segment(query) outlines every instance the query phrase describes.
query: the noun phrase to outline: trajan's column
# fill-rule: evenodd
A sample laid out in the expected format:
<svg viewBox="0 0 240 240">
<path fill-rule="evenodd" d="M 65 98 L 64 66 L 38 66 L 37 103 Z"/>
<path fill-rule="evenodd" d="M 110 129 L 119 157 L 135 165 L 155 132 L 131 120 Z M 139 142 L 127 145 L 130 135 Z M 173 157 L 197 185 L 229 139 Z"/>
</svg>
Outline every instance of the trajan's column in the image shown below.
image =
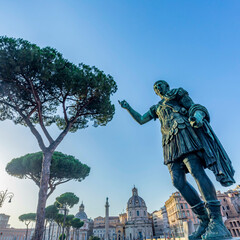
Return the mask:
<svg viewBox="0 0 240 240">
<path fill-rule="evenodd" d="M 109 240 L 109 205 L 108 198 L 106 198 L 105 211 L 105 240 Z"/>
</svg>

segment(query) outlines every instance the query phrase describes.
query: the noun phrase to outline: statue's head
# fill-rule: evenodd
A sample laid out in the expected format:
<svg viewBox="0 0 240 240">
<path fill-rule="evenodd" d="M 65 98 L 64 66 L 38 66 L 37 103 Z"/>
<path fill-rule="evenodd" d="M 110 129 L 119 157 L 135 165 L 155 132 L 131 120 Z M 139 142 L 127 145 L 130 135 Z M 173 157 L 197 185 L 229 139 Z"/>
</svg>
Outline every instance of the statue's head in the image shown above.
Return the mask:
<svg viewBox="0 0 240 240">
<path fill-rule="evenodd" d="M 158 80 L 158 81 L 154 83 L 154 90 L 157 95 L 161 97 L 163 97 L 170 89 L 169 85 L 166 81 L 162 80 Z"/>
</svg>

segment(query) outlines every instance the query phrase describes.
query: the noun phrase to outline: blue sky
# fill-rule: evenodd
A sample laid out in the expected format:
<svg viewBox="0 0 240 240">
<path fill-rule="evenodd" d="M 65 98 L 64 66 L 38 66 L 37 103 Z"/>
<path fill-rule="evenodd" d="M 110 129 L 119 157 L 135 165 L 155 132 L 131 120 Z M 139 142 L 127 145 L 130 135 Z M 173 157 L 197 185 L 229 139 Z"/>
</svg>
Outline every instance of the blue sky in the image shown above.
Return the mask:
<svg viewBox="0 0 240 240">
<path fill-rule="evenodd" d="M 126 99 L 138 112 L 143 113 L 160 100 L 153 91 L 153 83 L 159 79 L 166 79 L 172 88 L 181 87 L 186 89 L 194 101 L 207 107 L 211 115 L 211 124 L 231 158 L 236 172 L 235 178 L 239 185 L 240 179 L 239 154 L 240 118 L 239 108 L 240 104 L 239 90 L 240 86 L 240 2 L 236 0 L 204 0 L 200 1 L 180 0 L 114 0 L 87 0 L 77 1 L 71 0 L 33 1 L 27 0 L 21 1 L 14 0 L 10 1 L 0 1 L 0 35 L 26 39 L 42 47 L 51 46 L 62 52 L 65 57 L 76 64 L 81 62 L 96 66 L 113 76 L 118 85 L 118 92 L 111 98 L 116 107 L 116 113 L 112 121 L 105 127 L 94 128 L 90 127 L 67 136 L 57 150 L 76 156 L 79 160 L 91 166 L 91 174 L 81 183 L 72 181 L 59 187 L 48 200 L 48 204 L 53 203 L 56 196 L 67 191 L 72 191 L 84 202 L 88 216 L 93 218 L 104 214 L 105 197 L 109 197 L 111 215 L 117 215 L 124 211 L 134 183 L 139 190 L 139 195 L 144 198 L 150 212 L 160 208 L 175 189 L 172 185 L 167 167 L 163 165 L 160 125 L 158 121 L 153 121 L 140 127 L 118 104 L 117 100 Z M 36 208 L 38 188 L 29 180 L 21 180 L 8 176 L 4 170 L 7 163 L 13 158 L 32 152 L 39 151 L 36 141 L 27 128 L 15 125 L 9 121 L 0 122 L 0 190 L 8 189 L 14 192 L 15 196 L 11 204 L 5 203 L 1 212 L 11 215 L 10 223 L 16 227 L 25 227 L 17 218 L 23 213 L 34 212 Z M 212 173 L 208 171 L 209 175 L 218 189 L 222 191 L 227 190 L 217 183 Z M 51 127 L 50 131 L 55 137 L 59 133 L 56 127 Z M 75 206 L 70 212 L 76 213 L 79 206 Z M 189 180 L 196 186 L 189 175 Z"/>
</svg>

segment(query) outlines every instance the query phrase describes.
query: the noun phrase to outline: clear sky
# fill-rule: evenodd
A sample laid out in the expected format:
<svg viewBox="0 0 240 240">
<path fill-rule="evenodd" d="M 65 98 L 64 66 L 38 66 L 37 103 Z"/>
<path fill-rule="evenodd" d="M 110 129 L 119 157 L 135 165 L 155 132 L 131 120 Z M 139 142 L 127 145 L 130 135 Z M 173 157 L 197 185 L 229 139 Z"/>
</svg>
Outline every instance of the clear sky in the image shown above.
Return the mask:
<svg viewBox="0 0 240 240">
<path fill-rule="evenodd" d="M 182 87 L 187 90 L 194 101 L 207 107 L 211 115 L 211 124 L 232 160 L 236 173 L 235 177 L 238 184 L 240 183 L 239 149 L 240 125 L 240 95 L 240 0 L 203 0 L 199 1 L 183 0 L 83 0 L 20 1 L 16 0 L 7 1 L 0 0 L 0 35 L 26 39 L 42 47 L 51 46 L 62 52 L 65 57 L 76 64 L 81 62 L 96 66 L 113 76 L 118 85 L 118 92 L 111 98 L 116 107 L 116 113 L 112 121 L 105 127 L 90 127 L 67 136 L 57 150 L 75 156 L 81 161 L 91 166 L 91 174 L 81 183 L 71 181 L 58 187 L 49 199 L 47 205 L 53 204 L 56 196 L 68 191 L 73 192 L 84 202 L 86 211 L 89 217 L 93 218 L 104 214 L 105 197 L 109 197 L 111 215 L 117 215 L 126 209 L 126 204 L 131 194 L 134 183 L 139 190 L 139 194 L 146 202 L 149 212 L 159 209 L 175 190 L 171 183 L 167 167 L 163 165 L 160 125 L 158 121 L 153 121 L 140 127 L 118 104 L 117 100 L 126 99 L 138 112 L 143 113 L 160 100 L 153 91 L 153 83 L 159 79 L 165 79 L 173 88 Z M 16 194 L 11 204 L 5 203 L 0 212 L 11 215 L 10 224 L 15 227 L 25 227 L 17 218 L 20 214 L 36 211 L 38 188 L 31 180 L 20 180 L 7 175 L 5 171 L 6 164 L 13 158 L 21 156 L 27 153 L 39 151 L 37 143 L 27 127 L 14 125 L 11 121 L 0 122 L 0 190 L 8 189 Z M 209 175 L 214 182 L 217 189 L 222 191 L 226 190 L 215 179 L 212 173 L 208 171 Z M 55 126 L 49 130 L 55 137 L 59 132 Z M 79 210 L 77 205 L 69 212 L 74 214 Z"/>
</svg>

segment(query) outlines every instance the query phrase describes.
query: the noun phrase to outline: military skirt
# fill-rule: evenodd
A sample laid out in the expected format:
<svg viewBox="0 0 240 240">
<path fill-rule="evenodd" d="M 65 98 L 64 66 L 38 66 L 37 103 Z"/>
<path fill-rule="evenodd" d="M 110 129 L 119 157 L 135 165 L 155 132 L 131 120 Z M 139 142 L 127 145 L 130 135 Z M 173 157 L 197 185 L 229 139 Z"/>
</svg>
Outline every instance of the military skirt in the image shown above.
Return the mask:
<svg viewBox="0 0 240 240">
<path fill-rule="evenodd" d="M 217 180 L 224 186 L 229 186 L 236 182 L 233 180 L 234 171 L 231 162 L 227 154 L 216 136 L 209 123 L 205 119 L 203 126 L 199 128 L 193 128 L 190 123 L 185 121 L 184 124 L 175 124 L 171 130 L 168 135 L 163 135 L 163 144 L 164 164 L 168 165 L 167 164 L 183 160 L 187 154 L 195 152 L 201 156 L 202 162 L 204 168 L 209 168 L 215 175 Z M 186 172 L 188 171 L 186 167 Z"/>
</svg>

